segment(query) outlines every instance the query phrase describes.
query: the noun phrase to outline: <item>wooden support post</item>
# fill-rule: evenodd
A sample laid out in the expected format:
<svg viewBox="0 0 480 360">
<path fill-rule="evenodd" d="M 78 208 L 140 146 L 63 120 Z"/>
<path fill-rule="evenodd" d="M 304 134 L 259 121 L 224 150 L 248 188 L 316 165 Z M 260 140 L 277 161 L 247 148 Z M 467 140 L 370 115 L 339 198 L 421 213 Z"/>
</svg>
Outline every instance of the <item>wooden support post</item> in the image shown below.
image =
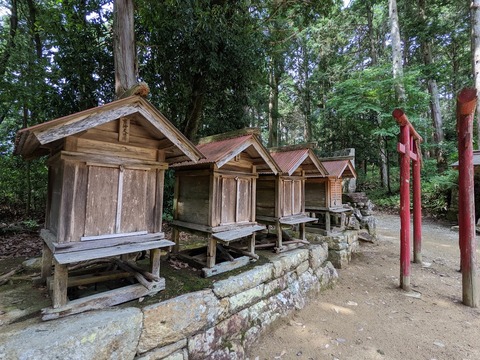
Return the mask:
<svg viewBox="0 0 480 360">
<path fill-rule="evenodd" d="M 414 238 L 414 263 L 422 263 L 421 243 L 422 241 L 422 218 L 421 195 L 421 163 L 419 157 L 420 156 L 419 151 L 420 151 L 417 147 L 416 151 L 417 155 L 417 160 L 413 164 L 413 210 Z"/>
<path fill-rule="evenodd" d="M 252 233 L 252 234 L 248 243 L 247 250 L 249 253 L 254 254 L 255 252 L 255 233 L 256 232 Z"/>
<path fill-rule="evenodd" d="M 476 89 L 463 89 L 459 95 L 457 101 L 457 125 L 458 141 L 459 163 L 459 199 L 458 204 L 459 212 L 458 216 L 459 220 L 459 241 L 461 257 L 462 285 L 463 304 L 472 307 L 478 307 L 479 298 L 478 293 L 477 265 L 476 256 L 475 221 L 474 190 L 473 145 L 473 115 L 476 105 Z"/>
<path fill-rule="evenodd" d="M 175 245 L 173 248 L 173 252 L 174 254 L 178 254 L 180 250 L 180 231 L 175 227 L 173 227 L 172 232 L 172 239 L 174 243 L 175 241 Z"/>
<path fill-rule="evenodd" d="M 326 212 L 325 210 L 325 227 L 327 234 L 330 233 L 331 229 L 331 222 L 330 213 L 328 209 Z"/>
<path fill-rule="evenodd" d="M 150 252 L 150 271 L 154 276 L 159 277 L 160 275 L 160 249 L 151 249 Z"/>
<path fill-rule="evenodd" d="M 68 301 L 67 295 L 68 281 L 68 270 L 67 265 L 62 265 L 55 261 L 54 268 L 53 289 L 53 293 L 52 304 L 53 308 L 57 308 L 66 305 Z"/>
<path fill-rule="evenodd" d="M 299 236 L 301 240 L 305 240 L 305 230 L 306 224 L 304 223 L 300 223 L 299 226 Z"/>
<path fill-rule="evenodd" d="M 410 126 L 406 125 L 401 126 L 400 141 L 405 147 L 404 151 L 401 155 L 400 192 L 400 218 L 401 222 L 400 239 L 400 284 L 401 288 L 407 291 L 410 291 L 410 145 Z"/>
<path fill-rule="evenodd" d="M 277 220 L 276 223 L 277 243 L 276 241 L 276 251 L 277 253 L 280 252 L 283 246 L 282 240 L 283 240 L 282 228 L 281 224 L 279 220 Z"/>
<path fill-rule="evenodd" d="M 216 258 L 216 246 L 217 240 L 210 234 L 208 235 L 207 246 L 207 255 L 206 264 L 207 268 L 211 268 L 215 266 Z"/>
<path fill-rule="evenodd" d="M 51 276 L 52 270 L 53 258 L 53 254 L 52 252 L 45 242 L 43 242 L 42 258 L 41 273 L 41 277 L 42 283 L 46 283 L 47 278 Z"/>
</svg>

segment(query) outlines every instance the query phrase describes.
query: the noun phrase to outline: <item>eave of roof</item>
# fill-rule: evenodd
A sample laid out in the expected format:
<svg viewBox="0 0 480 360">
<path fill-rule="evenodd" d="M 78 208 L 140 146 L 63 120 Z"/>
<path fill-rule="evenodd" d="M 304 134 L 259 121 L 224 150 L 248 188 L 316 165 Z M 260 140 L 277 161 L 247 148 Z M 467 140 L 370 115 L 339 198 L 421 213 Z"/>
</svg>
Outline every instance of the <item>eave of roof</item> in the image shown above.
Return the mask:
<svg viewBox="0 0 480 360">
<path fill-rule="evenodd" d="M 107 104 L 59 118 L 20 130 L 17 134 L 14 154 L 26 156 L 34 154 L 39 147 L 92 128 L 115 120 L 121 117 L 139 113 L 145 119 L 152 124 L 156 130 L 168 139 L 190 159 L 195 162 L 204 157 L 196 148 L 162 113 L 146 100 L 139 96 L 132 96 L 123 99 L 117 100 Z"/>
</svg>

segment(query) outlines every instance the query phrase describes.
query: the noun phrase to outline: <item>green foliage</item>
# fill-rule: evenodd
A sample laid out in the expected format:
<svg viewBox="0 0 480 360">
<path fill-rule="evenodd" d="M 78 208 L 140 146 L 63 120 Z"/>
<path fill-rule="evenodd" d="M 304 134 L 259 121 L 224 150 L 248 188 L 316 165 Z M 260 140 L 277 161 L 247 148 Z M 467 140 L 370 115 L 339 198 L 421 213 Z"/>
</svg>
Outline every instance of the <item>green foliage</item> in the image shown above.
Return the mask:
<svg viewBox="0 0 480 360">
<path fill-rule="evenodd" d="M 232 2 L 178 1 L 164 0 L 166 1 L 138 1 L 138 19 L 139 62 L 142 77 L 149 83 L 152 91 L 152 99 L 180 129 L 184 130 L 187 126 L 189 117 L 196 111 L 201 111 L 201 125 L 198 129 L 198 137 L 240 128 L 248 124 L 245 108 L 248 104 L 248 94 L 261 74 L 263 53 L 260 46 L 262 34 L 257 31 L 255 20 L 249 15 L 247 2 L 243 1 Z"/>
<path fill-rule="evenodd" d="M 390 115 L 396 106 L 392 74 L 388 4 L 379 0 L 353 1 L 345 9 L 341 1 L 285 1 L 243 0 L 234 2 L 223 0 L 155 1 L 135 0 L 135 17 L 139 78 L 146 81 L 152 90 L 150 99 L 181 130 L 197 136 L 210 135 L 251 125 L 261 127 L 265 140 L 268 136 L 269 96 L 272 92 L 269 75 L 278 76 L 278 116 L 280 144 L 291 144 L 311 140 L 317 142 L 322 155 L 329 156 L 334 151 L 348 147 L 355 147 L 361 184 L 377 203 L 393 206 L 398 202 L 397 126 Z M 30 1 L 18 0 L 3 2 L 6 6 L 0 17 L 0 216 L 22 217 L 29 211 L 40 217 L 45 204 L 46 167 L 43 160 L 26 162 L 12 155 L 15 135 L 19 129 L 111 101 L 114 93 L 114 74 L 111 0 Z M 404 46 L 404 83 L 407 95 L 404 111 L 424 140 L 422 147 L 425 154 L 441 148 L 449 164 L 455 160 L 456 148 L 455 120 L 455 96 L 461 87 L 470 84 L 471 60 L 468 4 L 460 1 L 431 0 L 425 10 L 425 22 L 419 13 L 419 2 L 399 2 L 400 29 Z M 422 173 L 425 208 L 432 212 L 443 212 L 449 201 L 449 193 L 455 185 L 455 172 L 438 173 L 435 161 L 427 159 Z M 444 123 L 445 141 L 436 144 L 430 119 L 427 80 L 436 79 L 440 93 L 440 102 Z M 380 187 L 380 140 L 385 142 L 393 195 Z M 166 172 L 164 219 L 170 219 L 173 200 L 173 174 Z M 432 48 L 432 64 L 425 67 L 423 45 L 427 40 Z M 19 22 L 10 21 L 15 5 Z M 192 127 L 191 119 L 199 122 Z"/>
</svg>

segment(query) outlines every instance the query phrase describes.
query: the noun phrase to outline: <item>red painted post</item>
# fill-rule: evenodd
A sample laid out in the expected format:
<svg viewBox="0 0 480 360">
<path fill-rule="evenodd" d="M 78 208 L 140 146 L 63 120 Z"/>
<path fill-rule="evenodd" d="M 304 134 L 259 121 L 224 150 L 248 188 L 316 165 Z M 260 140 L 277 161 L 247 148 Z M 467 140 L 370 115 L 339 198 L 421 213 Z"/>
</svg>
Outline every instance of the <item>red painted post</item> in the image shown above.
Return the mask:
<svg viewBox="0 0 480 360">
<path fill-rule="evenodd" d="M 419 147 L 416 141 L 414 144 L 415 148 L 415 152 L 417 156 L 417 160 L 413 163 L 413 209 L 414 237 L 414 263 L 422 263 L 421 243 L 422 241 L 422 218 L 421 195 L 421 155 Z"/>
<path fill-rule="evenodd" d="M 406 125 L 401 126 L 400 139 L 401 144 L 405 145 L 404 151 L 401 156 L 400 190 L 400 218 L 401 222 L 400 241 L 400 285 L 404 290 L 409 291 L 410 289 L 410 127 Z"/>
<path fill-rule="evenodd" d="M 459 164 L 459 200 L 458 204 L 459 210 L 459 240 L 461 256 L 462 284 L 462 298 L 465 305 L 473 307 L 478 307 L 478 289 L 476 253 L 475 222 L 474 189 L 473 146 L 473 115 L 476 105 L 476 89 L 463 89 L 460 93 L 457 100 L 457 121 Z"/>
<path fill-rule="evenodd" d="M 417 133 L 405 114 L 402 109 L 395 109 L 392 114 L 396 120 L 401 129 L 400 142 L 397 149 L 401 153 L 400 202 L 401 234 L 400 238 L 401 242 L 401 265 L 400 284 L 403 289 L 410 290 L 410 190 L 409 186 L 410 178 L 410 159 L 414 160 L 413 173 L 413 180 L 414 222 L 414 261 L 421 263 L 422 260 L 421 255 L 421 186 L 420 172 L 421 166 L 421 154 L 419 145 L 423 140 L 421 136 Z"/>
</svg>

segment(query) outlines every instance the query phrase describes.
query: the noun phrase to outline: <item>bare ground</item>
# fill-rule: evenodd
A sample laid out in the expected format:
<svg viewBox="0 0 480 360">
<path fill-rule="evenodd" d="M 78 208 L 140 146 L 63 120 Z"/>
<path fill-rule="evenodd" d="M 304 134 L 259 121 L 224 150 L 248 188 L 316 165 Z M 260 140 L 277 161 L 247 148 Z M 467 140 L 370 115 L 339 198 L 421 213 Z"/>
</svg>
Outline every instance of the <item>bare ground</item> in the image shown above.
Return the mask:
<svg viewBox="0 0 480 360">
<path fill-rule="evenodd" d="M 363 244 L 348 268 L 340 271 L 340 278 L 335 288 L 321 293 L 303 309 L 294 313 L 290 319 L 280 321 L 274 330 L 264 336 L 250 351 L 250 359 L 327 359 L 331 360 L 392 359 L 404 360 L 409 359 L 445 360 L 468 359 L 480 359 L 480 310 L 467 307 L 461 304 L 462 289 L 461 275 L 458 271 L 459 264 L 458 233 L 450 230 L 449 225 L 424 220 L 423 229 L 423 264 L 412 264 L 411 282 L 413 291 L 409 294 L 399 288 L 399 219 L 396 215 L 377 214 L 379 240 L 377 244 Z"/>
</svg>

